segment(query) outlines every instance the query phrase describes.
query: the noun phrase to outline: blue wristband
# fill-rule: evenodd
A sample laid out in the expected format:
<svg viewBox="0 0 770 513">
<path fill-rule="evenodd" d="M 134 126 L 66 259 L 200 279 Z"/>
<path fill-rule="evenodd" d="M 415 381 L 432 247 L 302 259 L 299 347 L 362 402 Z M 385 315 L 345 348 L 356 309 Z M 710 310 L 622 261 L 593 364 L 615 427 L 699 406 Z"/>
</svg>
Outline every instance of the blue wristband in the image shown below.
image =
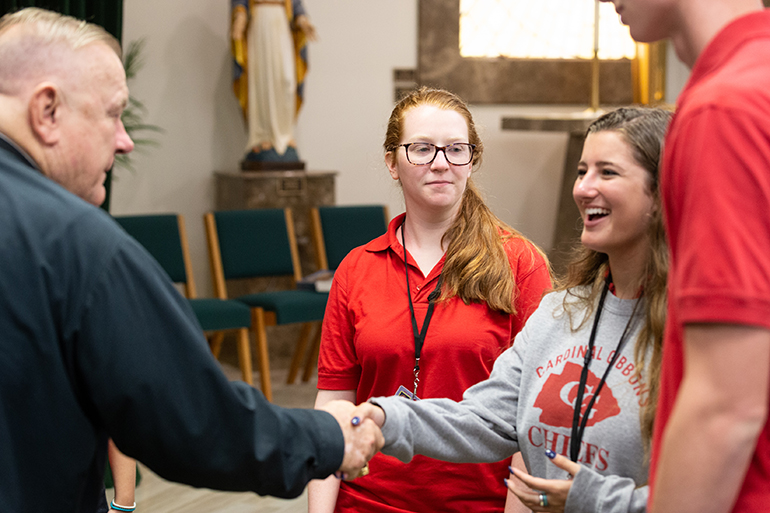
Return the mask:
<svg viewBox="0 0 770 513">
<path fill-rule="evenodd" d="M 110 504 L 110 508 L 117 511 L 126 512 L 133 512 L 136 508 L 136 502 L 134 502 L 132 506 L 129 507 L 125 506 L 117 505 L 113 500 Z"/>
</svg>

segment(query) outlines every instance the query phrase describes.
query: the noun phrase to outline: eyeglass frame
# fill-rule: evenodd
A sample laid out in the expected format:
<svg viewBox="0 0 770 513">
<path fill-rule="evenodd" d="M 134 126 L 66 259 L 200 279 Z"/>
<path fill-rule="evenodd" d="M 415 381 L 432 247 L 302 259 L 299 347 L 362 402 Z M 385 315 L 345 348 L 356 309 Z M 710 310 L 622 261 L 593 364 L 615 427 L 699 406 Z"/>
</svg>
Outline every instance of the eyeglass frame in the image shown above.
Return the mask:
<svg viewBox="0 0 770 513">
<path fill-rule="evenodd" d="M 401 147 L 405 147 L 405 154 L 408 162 L 413 165 L 428 165 L 432 164 L 440 151 L 444 154 L 444 157 L 448 164 L 459 166 L 467 165 L 473 162 L 474 152 L 475 154 L 476 145 L 471 143 L 454 143 L 442 147 L 431 143 L 414 142 L 412 143 L 405 143 L 397 145 L 394 149 Z M 433 146 L 435 150 L 433 156 L 430 161 L 423 163 L 413 163 L 409 158 L 408 147 L 415 144 L 421 144 Z M 470 160 L 464 164 L 453 164 L 448 158 L 445 150 L 458 144 L 470 146 L 471 150 L 470 155 Z"/>
</svg>

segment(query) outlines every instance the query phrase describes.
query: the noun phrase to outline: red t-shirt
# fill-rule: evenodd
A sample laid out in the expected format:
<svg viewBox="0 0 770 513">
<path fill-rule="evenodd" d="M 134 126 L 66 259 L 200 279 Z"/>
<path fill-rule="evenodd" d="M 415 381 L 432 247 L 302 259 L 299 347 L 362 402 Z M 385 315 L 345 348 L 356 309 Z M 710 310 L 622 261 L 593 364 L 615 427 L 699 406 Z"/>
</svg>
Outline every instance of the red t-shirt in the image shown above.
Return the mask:
<svg viewBox="0 0 770 513">
<path fill-rule="evenodd" d="M 407 295 L 403 247 L 394 234 L 403 221 L 403 214 L 390 222 L 388 233 L 353 251 L 343 260 L 336 272 L 325 315 L 319 362 L 318 388 L 329 390 L 357 390 L 357 403 L 375 396 L 394 395 L 401 385 L 412 391 L 415 350 Z M 512 342 L 551 284 L 546 263 L 530 243 L 518 238 L 507 240 L 505 247 L 516 281 L 515 316 L 492 311 L 484 304 L 465 304 L 456 297 L 436 305 L 422 349 L 420 380 L 417 394 L 420 398 L 445 397 L 459 401 L 465 389 L 489 376 L 495 360 Z M 454 464 L 417 456 L 407 465 L 391 457 L 379 454 L 369 462 L 370 476 L 341 484 L 336 511 L 396 512 L 405 511 L 423 512 L 450 511 L 500 512 L 504 507 L 506 492 L 503 480 L 508 474 L 509 458 L 495 464 Z M 417 323 L 421 329 L 428 305 L 428 296 L 434 289 L 443 266 L 443 258 L 426 278 L 409 256 L 409 278 Z"/>
<path fill-rule="evenodd" d="M 653 444 L 651 478 L 653 482 L 663 431 L 671 412 L 683 375 L 683 327 L 691 323 L 729 323 L 770 328 L 770 10 L 743 17 L 731 23 L 711 41 L 696 63 L 686 88 L 680 96 L 677 112 L 666 139 L 662 186 L 670 249 L 669 302 L 664 348 L 661 388 Z M 770 420 L 762 431 L 733 512 L 770 512 Z"/>
</svg>

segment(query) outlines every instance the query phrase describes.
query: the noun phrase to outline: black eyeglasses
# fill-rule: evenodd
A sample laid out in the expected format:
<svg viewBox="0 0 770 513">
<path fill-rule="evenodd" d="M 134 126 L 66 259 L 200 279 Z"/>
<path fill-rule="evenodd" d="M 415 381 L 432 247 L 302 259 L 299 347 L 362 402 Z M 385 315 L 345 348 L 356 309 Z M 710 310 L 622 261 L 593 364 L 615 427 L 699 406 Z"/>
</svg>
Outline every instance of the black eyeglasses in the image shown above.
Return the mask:
<svg viewBox="0 0 770 513">
<path fill-rule="evenodd" d="M 398 145 L 398 147 L 405 147 L 407 159 L 412 165 L 424 165 L 432 163 L 435 159 L 439 151 L 443 152 L 446 160 L 451 164 L 460 166 L 469 164 L 472 161 L 475 148 L 475 145 L 468 143 L 456 143 L 442 147 L 429 143 L 407 143 Z"/>
</svg>

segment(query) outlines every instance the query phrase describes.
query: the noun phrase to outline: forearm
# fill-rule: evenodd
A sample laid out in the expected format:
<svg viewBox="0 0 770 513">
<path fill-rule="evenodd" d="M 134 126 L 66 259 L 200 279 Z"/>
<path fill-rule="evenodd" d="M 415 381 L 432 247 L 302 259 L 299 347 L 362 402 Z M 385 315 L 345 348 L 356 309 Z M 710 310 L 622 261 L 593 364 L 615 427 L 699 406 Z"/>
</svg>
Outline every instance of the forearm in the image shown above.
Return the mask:
<svg viewBox="0 0 770 513">
<path fill-rule="evenodd" d="M 313 480 L 308 485 L 308 513 L 333 513 L 335 507 L 340 485 L 340 480 L 333 475 L 323 480 Z M 346 400 L 351 402 L 355 402 L 356 390 L 318 390 L 314 407 L 318 410 L 331 401 L 338 400 Z"/>
<path fill-rule="evenodd" d="M 246 491 L 292 498 L 302 493 L 310 480 L 325 477 L 339 469 L 345 455 L 345 441 L 340 424 L 326 412 L 281 408 L 268 402 L 262 393 L 242 382 L 229 382 L 212 356 L 189 302 L 180 295 L 170 282 L 167 275 L 138 244 L 120 236 L 107 263 L 96 272 L 89 293 L 89 300 L 79 316 L 88 316 L 90 322 L 82 324 L 75 345 L 64 349 L 82 379 L 78 385 L 79 393 L 87 395 L 106 432 L 126 454 L 140 461 L 161 477 L 187 484 L 225 490 Z M 132 312 L 131 320 L 116 321 L 116 312 Z"/>
<path fill-rule="evenodd" d="M 315 480 L 310 482 L 308 486 L 308 513 L 333 513 L 335 507 L 340 486 L 340 480 L 334 476 L 330 476 L 324 480 Z"/>
<path fill-rule="evenodd" d="M 374 403 L 382 406 L 386 417 L 383 428 L 386 444 L 382 451 L 403 461 L 410 461 L 416 453 L 450 462 L 494 462 L 510 456 L 518 450 L 517 425 L 518 396 L 521 379 L 521 358 L 515 345 L 497 359 L 489 378 L 467 389 L 460 403 L 447 399 L 429 399 L 418 401 L 411 401 L 396 396 L 372 399 Z"/>
<path fill-rule="evenodd" d="M 509 490 L 507 493 L 505 508 L 503 513 L 530 513 L 531 510 L 523 504 L 519 498 Z M 526 472 L 527 470 L 520 452 L 513 455 L 510 466 Z"/>
<path fill-rule="evenodd" d="M 398 397 L 388 397 L 371 400 L 383 408 L 386 418 L 383 428 L 386 444 L 381 452 L 394 456 L 404 462 L 410 461 L 416 453 L 445 461 L 471 463 L 494 462 L 511 455 L 518 450 L 514 427 L 489 410 L 477 411 L 466 403 L 459 403 L 446 399 L 428 399 L 420 401 L 411 401 Z"/>
<path fill-rule="evenodd" d="M 114 502 L 119 505 L 130 506 L 135 502 L 136 466 L 135 460 L 122 454 L 117 448 L 112 440 L 109 440 L 108 451 L 108 455 L 114 486 Z"/>
<path fill-rule="evenodd" d="M 656 475 L 655 490 L 651 510 L 655 513 L 723 513 L 730 510 L 740 489 L 760 432 L 767 418 L 770 332 L 755 328 L 715 325 L 706 327 L 688 327 L 685 332 L 685 374 L 675 404 L 664 433 Z"/>
<path fill-rule="evenodd" d="M 756 441 L 756 434 L 750 423 L 734 422 L 725 412 L 716 412 L 691 404 L 685 404 L 689 396 L 683 393 L 670 419 L 664 438 L 657 476 L 656 492 L 652 509 L 653 513 L 676 512 L 722 513 L 729 511 L 738 493 Z"/>
<path fill-rule="evenodd" d="M 386 416 L 383 431 L 386 442 L 383 452 L 396 457 L 405 462 L 410 461 L 416 453 L 450 462 L 495 462 L 511 455 L 518 450 L 516 419 L 519 386 L 521 378 L 521 361 L 514 347 L 502 354 L 496 361 L 490 377 L 466 390 L 461 403 L 445 399 L 429 399 L 418 401 L 410 401 L 396 396 L 372 399 L 374 403 L 382 407 Z"/>
</svg>

